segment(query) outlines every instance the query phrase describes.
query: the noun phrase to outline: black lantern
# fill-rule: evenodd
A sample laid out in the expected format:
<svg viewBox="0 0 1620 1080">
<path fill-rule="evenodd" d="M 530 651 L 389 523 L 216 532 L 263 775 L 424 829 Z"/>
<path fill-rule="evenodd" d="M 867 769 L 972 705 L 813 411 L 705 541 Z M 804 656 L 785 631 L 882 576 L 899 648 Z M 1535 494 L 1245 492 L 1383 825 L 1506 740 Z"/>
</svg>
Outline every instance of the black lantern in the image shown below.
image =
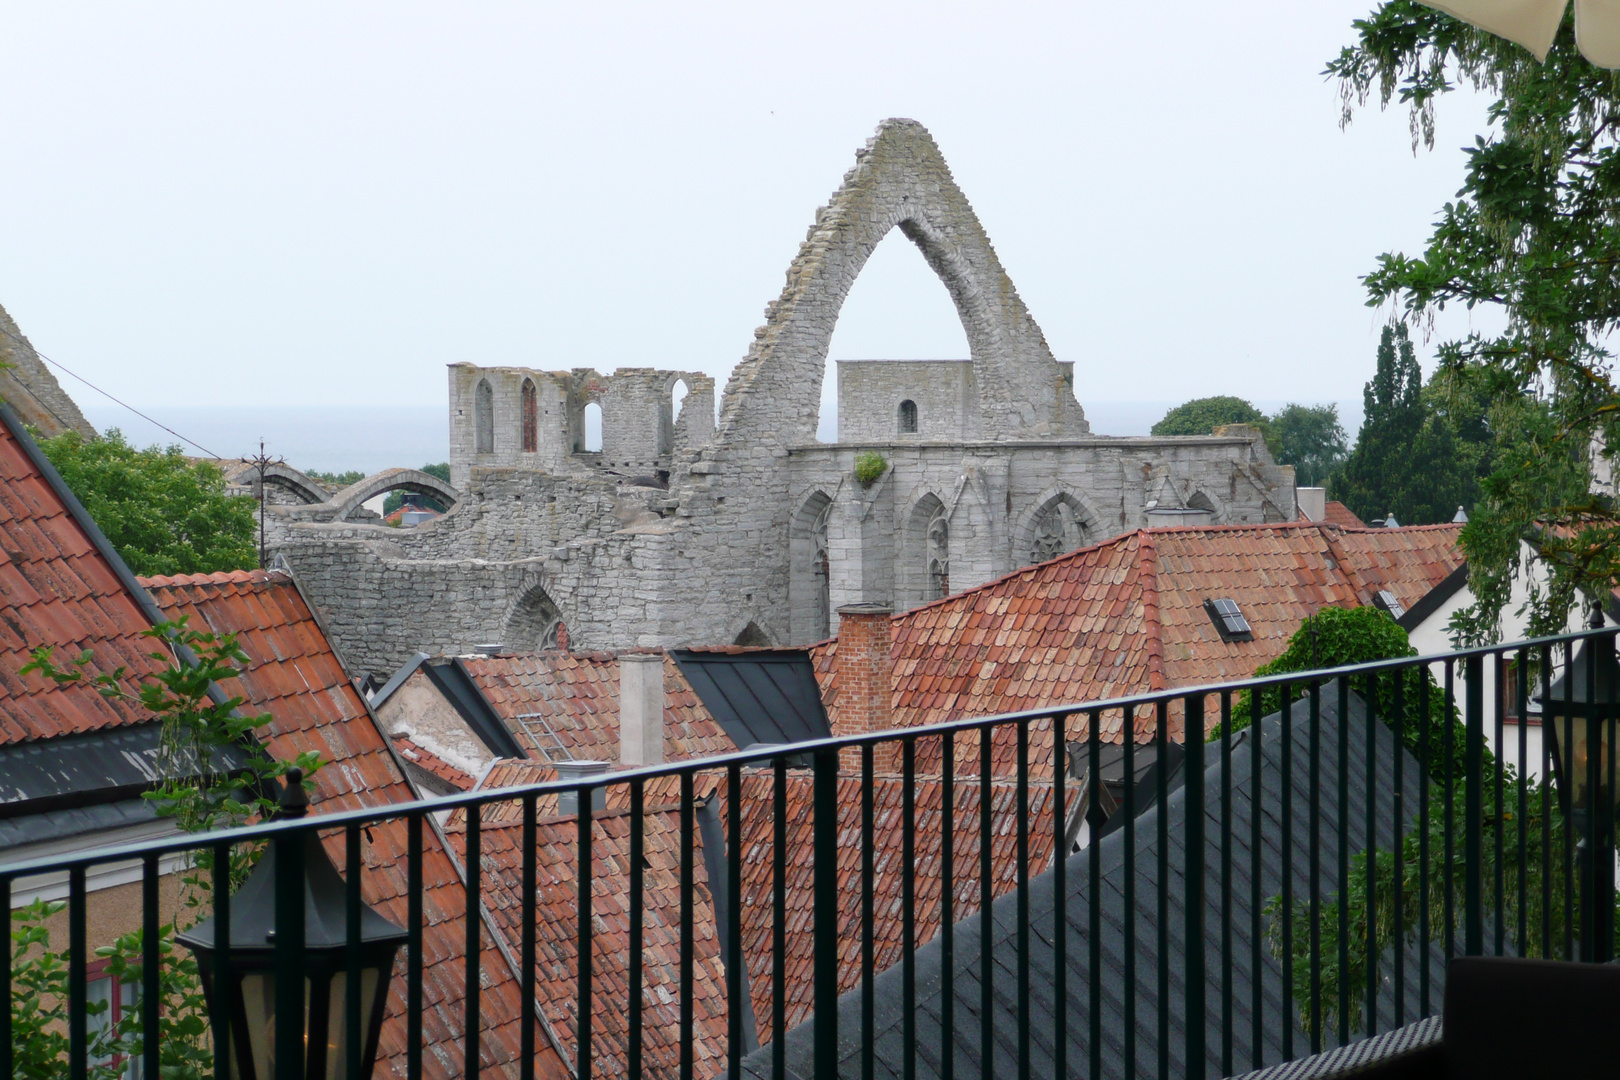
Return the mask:
<svg viewBox="0 0 1620 1080">
<path fill-rule="evenodd" d="M 1543 728 L 1550 738 L 1554 773 L 1565 809 L 1579 815 L 1589 814 L 1595 807 L 1615 804 L 1620 791 L 1611 790 L 1610 715 L 1620 687 L 1620 666 L 1616 660 L 1611 639 L 1583 640 L 1576 645 L 1571 662 L 1552 684 L 1545 699 L 1536 699 L 1542 710 Z M 1591 790 L 1595 772 L 1596 792 Z"/>
<path fill-rule="evenodd" d="M 349 959 L 346 884 L 328 857 L 316 831 L 273 840 L 249 877 L 229 900 L 229 946 L 223 999 L 214 993 L 216 922 L 212 917 L 176 935 L 196 956 L 207 1000 L 217 1009 L 222 1002 L 229 1016 L 230 1074 L 233 1080 L 277 1080 L 278 1047 L 302 1046 L 305 1060 L 297 1075 L 307 1080 L 337 1080 L 345 1075 L 352 1048 L 348 1045 Z M 360 903 L 358 953 L 361 1048 L 359 1076 L 370 1076 L 376 1054 L 395 954 L 408 934 L 371 908 Z M 303 945 L 288 967 L 302 974 L 302 988 L 277 988 L 277 856 L 303 864 Z M 300 770 L 290 769 L 280 803 L 279 819 L 302 817 L 307 809 Z M 295 1041 L 277 1031 L 278 1014 L 291 999 L 288 989 L 301 989 L 303 1032 Z"/>
</svg>

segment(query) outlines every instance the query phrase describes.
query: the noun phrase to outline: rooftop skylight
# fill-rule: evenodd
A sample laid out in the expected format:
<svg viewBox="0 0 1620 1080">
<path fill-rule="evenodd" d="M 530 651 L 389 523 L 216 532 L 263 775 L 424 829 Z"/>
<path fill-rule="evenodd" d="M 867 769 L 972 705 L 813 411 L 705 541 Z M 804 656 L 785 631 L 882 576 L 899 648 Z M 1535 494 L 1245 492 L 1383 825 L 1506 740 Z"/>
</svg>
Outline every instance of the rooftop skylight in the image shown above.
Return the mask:
<svg viewBox="0 0 1620 1080">
<path fill-rule="evenodd" d="M 1236 602 L 1228 598 L 1205 599 L 1204 606 L 1223 641 L 1248 641 L 1253 639 L 1253 630 Z"/>
</svg>

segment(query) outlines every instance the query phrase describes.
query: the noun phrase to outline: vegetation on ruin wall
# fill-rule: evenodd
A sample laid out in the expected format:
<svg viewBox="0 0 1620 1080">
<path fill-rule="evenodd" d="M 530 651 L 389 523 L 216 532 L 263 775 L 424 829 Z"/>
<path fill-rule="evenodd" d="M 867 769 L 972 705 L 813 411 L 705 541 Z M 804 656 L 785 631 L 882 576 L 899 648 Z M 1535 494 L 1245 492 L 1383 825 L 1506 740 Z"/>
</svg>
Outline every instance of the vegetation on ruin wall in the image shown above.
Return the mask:
<svg viewBox="0 0 1620 1080">
<path fill-rule="evenodd" d="M 1414 146 L 1434 147 L 1436 101 L 1461 86 L 1489 96 L 1488 127 L 1465 151 L 1461 191 L 1443 207 L 1421 254 L 1385 253 L 1364 280 L 1370 306 L 1389 305 L 1395 319 L 1423 328 L 1446 306 L 1482 307 L 1506 317 L 1501 333 L 1476 333 L 1439 343 L 1440 368 L 1481 389 L 1492 438 L 1492 461 L 1462 537 L 1476 603 L 1454 625 L 1459 642 L 1486 641 L 1499 635 L 1499 614 L 1510 598 L 1521 540 L 1535 544 L 1553 575 L 1551 587 L 1535 591 L 1530 609 L 1532 634 L 1562 626 L 1577 589 L 1605 593 L 1620 572 L 1620 518 L 1612 497 L 1589 494 L 1588 454 L 1596 439 L 1612 459 L 1620 407 L 1607 337 L 1620 326 L 1620 233 L 1613 228 L 1613 208 L 1620 199 L 1620 75 L 1591 66 L 1576 50 L 1572 7 L 1544 64 L 1520 47 L 1409 0 L 1393 0 L 1354 24 L 1354 40 L 1327 66 L 1344 96 L 1344 123 L 1372 97 L 1407 108 Z"/>
<path fill-rule="evenodd" d="M 887 461 L 878 451 L 865 451 L 857 455 L 855 462 L 855 477 L 864 486 L 868 487 L 880 479 L 889 466 Z"/>
<path fill-rule="evenodd" d="M 124 670 L 91 676 L 89 651 L 59 665 L 49 647 L 36 649 L 20 674 L 38 673 L 63 686 L 90 685 L 102 696 L 138 706 L 163 726 L 158 774 L 165 778 L 144 794 L 160 817 L 170 817 L 188 833 L 232 827 L 271 813 L 275 783 L 289 768 L 303 768 L 307 778 L 321 765 L 318 754 L 306 753 L 285 764 L 269 758 L 253 734 L 271 720 L 270 715 L 240 716 L 241 697 L 218 702 L 209 699 L 210 686 L 235 676 L 249 660 L 232 635 L 190 630 L 184 620 L 158 624 L 145 633 L 162 668 L 132 687 Z M 13 912 L 10 938 L 12 1050 L 16 1075 L 24 1080 L 49 1080 L 69 1074 L 67 1025 L 69 962 L 66 949 L 53 942 L 46 923 L 66 905 L 42 900 Z M 199 974 L 192 955 L 173 941 L 176 932 L 205 918 L 212 911 L 213 853 L 204 849 L 181 874 L 181 908 L 175 919 L 159 927 L 159 1069 L 164 1080 L 203 1080 L 213 1074 L 210 1030 Z M 106 1063 L 90 1067 L 91 1080 L 115 1080 L 125 1072 L 120 1060 L 143 1054 L 142 1010 L 134 1007 L 96 1033 L 89 1050 L 93 1059 Z M 142 980 L 143 930 L 137 929 L 95 950 L 115 984 Z M 243 881 L 259 856 L 259 848 L 233 849 L 230 876 L 233 888 Z M 231 774 L 215 773 L 211 764 L 216 753 L 228 747 L 247 758 L 247 769 Z M 107 1012 L 107 1003 L 89 1003 L 87 1011 L 93 1019 Z"/>
<path fill-rule="evenodd" d="M 224 475 L 213 463 L 186 458 L 179 447 L 135 449 L 115 427 L 99 439 L 87 440 L 72 431 L 38 443 L 70 489 L 134 573 L 145 576 L 211 572 L 250 568 L 258 565 L 254 500 L 227 495 Z"/>
</svg>

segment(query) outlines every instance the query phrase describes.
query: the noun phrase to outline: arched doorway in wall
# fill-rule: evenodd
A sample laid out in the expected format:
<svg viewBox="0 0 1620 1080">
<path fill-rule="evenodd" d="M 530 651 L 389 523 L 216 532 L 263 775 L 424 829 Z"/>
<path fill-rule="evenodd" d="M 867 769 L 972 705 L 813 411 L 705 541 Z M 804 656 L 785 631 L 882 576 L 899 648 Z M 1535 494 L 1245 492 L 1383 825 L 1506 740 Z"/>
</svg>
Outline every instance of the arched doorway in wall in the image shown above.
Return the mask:
<svg viewBox="0 0 1620 1080">
<path fill-rule="evenodd" d="M 532 379 L 524 378 L 521 390 L 521 446 L 524 453 L 537 453 L 538 433 L 538 407 L 536 387 Z"/>
<path fill-rule="evenodd" d="M 505 623 L 501 644 L 516 652 L 526 652 L 559 649 L 566 640 L 566 632 L 560 611 L 543 588 L 536 587 L 528 590 L 514 606 Z"/>
<path fill-rule="evenodd" d="M 672 422 L 678 420 L 686 397 L 690 391 L 684 379 L 677 379 L 671 390 L 671 414 Z"/>
<path fill-rule="evenodd" d="M 487 379 L 481 379 L 475 390 L 475 438 L 476 452 L 480 454 L 490 454 L 494 452 L 494 413 L 493 390 Z"/>
<path fill-rule="evenodd" d="M 805 499 L 794 516 L 790 529 L 789 616 L 793 642 L 803 644 L 824 639 L 830 634 L 830 563 L 828 533 L 833 501 L 824 492 L 816 491 Z"/>
</svg>

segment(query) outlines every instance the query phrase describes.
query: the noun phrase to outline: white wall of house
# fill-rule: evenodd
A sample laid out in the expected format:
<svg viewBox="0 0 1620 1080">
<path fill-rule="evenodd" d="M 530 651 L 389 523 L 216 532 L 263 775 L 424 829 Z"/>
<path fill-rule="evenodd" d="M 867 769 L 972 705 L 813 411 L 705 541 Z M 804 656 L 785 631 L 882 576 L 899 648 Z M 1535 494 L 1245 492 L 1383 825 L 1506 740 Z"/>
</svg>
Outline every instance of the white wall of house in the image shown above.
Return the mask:
<svg viewBox="0 0 1620 1080">
<path fill-rule="evenodd" d="M 1520 762 L 1522 736 L 1526 776 L 1540 777 L 1542 758 L 1542 729 L 1538 711 L 1531 705 L 1527 722 L 1521 726 L 1509 701 L 1502 722 L 1501 742 L 1504 752 L 1497 749 L 1497 702 L 1500 673 L 1493 663 L 1485 664 L 1485 733 L 1490 748 L 1516 767 Z M 1422 656 L 1452 651 L 1449 625 L 1452 615 L 1475 602 L 1471 592 L 1465 584 L 1409 633 L 1410 641 Z M 1522 547 L 1523 571 L 1515 581 L 1511 599 L 1500 615 L 1501 643 L 1510 643 L 1523 640 L 1528 636 L 1525 608 L 1529 600 L 1529 581 L 1545 582 L 1545 572 L 1529 546 Z M 1453 677 L 1459 712 L 1463 706 L 1463 672 L 1457 663 Z M 1569 616 L 1566 629 L 1571 632 L 1585 628 L 1583 611 L 1578 609 Z M 1444 663 L 1431 666 L 1437 682 L 1443 687 L 1445 683 Z M 1605 625 L 1617 625 L 1606 617 Z"/>
</svg>

